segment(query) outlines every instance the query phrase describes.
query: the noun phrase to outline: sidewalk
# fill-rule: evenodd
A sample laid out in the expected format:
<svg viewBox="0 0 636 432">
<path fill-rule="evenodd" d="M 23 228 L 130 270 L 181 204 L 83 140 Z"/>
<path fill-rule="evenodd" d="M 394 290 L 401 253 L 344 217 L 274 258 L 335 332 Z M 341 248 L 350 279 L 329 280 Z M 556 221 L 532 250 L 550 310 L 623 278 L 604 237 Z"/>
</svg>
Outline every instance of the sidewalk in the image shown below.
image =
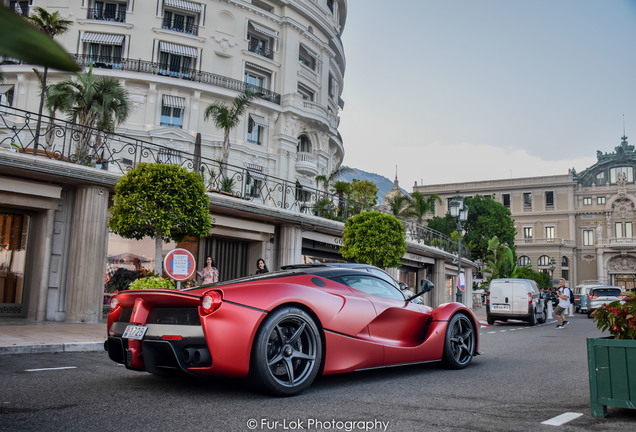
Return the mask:
<svg viewBox="0 0 636 432">
<path fill-rule="evenodd" d="M 80 351 L 103 351 L 106 338 L 106 322 L 94 324 L 54 322 L 50 321 L 38 322 L 13 319 L 15 320 L 0 320 L 0 354 L 39 353 Z"/>
<path fill-rule="evenodd" d="M 4 320 L 0 319 L 0 354 L 41 353 L 81 351 L 89 351 L 96 352 L 104 350 L 104 342 L 107 338 L 105 322 L 94 324 L 55 322 L 51 321 L 39 322 L 18 319 Z M 477 319 L 486 326 L 486 316 L 485 307 L 473 309 Z"/>
</svg>

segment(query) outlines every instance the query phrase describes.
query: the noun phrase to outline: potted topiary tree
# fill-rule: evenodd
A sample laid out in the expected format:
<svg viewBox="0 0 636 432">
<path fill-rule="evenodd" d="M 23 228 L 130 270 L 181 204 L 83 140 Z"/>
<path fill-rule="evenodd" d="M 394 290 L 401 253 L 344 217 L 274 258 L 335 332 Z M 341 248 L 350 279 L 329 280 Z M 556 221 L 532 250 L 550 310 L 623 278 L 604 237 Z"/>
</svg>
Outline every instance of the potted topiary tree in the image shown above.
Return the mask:
<svg viewBox="0 0 636 432">
<path fill-rule="evenodd" d="M 599 308 L 591 314 L 600 331 L 609 331 L 612 336 L 599 338 L 587 338 L 588 360 L 592 414 L 596 417 L 605 417 L 607 413 L 607 406 L 630 408 L 636 407 L 636 294 L 632 292 L 626 296 L 624 301 L 616 301 Z"/>
</svg>

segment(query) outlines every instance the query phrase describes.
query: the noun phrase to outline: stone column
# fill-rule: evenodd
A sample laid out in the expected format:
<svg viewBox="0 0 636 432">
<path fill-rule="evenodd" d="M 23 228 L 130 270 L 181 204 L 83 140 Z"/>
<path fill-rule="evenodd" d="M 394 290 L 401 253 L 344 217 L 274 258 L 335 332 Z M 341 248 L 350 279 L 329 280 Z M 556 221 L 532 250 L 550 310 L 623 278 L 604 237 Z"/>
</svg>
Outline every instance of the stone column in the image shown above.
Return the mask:
<svg viewBox="0 0 636 432">
<path fill-rule="evenodd" d="M 100 321 L 102 316 L 104 280 L 106 264 L 107 229 L 108 191 L 101 187 L 87 186 L 81 186 L 77 188 L 72 221 L 67 284 L 66 313 L 65 318 L 67 322 L 79 322 L 96 323 Z"/>
<path fill-rule="evenodd" d="M 447 301 L 445 292 L 446 288 L 445 259 L 435 259 L 435 264 L 433 269 L 432 280 L 435 286 L 432 292 L 431 297 L 431 302 L 430 306 L 435 307 Z"/>
<path fill-rule="evenodd" d="M 39 286 L 34 286 L 37 290 L 37 308 L 35 318 L 36 321 L 45 321 L 47 313 L 47 306 L 49 278 L 52 244 L 52 237 L 55 214 L 55 210 L 47 210 L 44 216 L 41 218 L 40 227 L 38 227 L 38 231 L 45 234 L 38 236 L 43 242 L 40 249 L 38 247 L 37 261 L 42 264 L 33 267 L 38 268 L 41 273 L 39 276 Z"/>
<path fill-rule="evenodd" d="M 302 235 L 300 227 L 296 225 L 282 225 L 280 229 L 280 239 L 278 251 L 278 262 L 281 267 L 285 265 L 298 264 L 301 262 L 302 252 Z"/>
</svg>

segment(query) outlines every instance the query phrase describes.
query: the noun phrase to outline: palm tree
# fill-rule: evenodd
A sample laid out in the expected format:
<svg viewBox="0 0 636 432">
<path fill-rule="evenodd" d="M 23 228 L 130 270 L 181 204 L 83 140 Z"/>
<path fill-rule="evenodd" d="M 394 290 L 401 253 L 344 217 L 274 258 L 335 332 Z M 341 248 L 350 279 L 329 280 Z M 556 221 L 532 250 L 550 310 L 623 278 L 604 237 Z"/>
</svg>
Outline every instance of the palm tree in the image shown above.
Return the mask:
<svg viewBox="0 0 636 432">
<path fill-rule="evenodd" d="M 224 137 L 222 149 L 222 158 L 225 166 L 229 157 L 230 149 L 230 138 L 229 140 L 230 131 L 239 124 L 241 117 L 250 105 L 251 101 L 257 94 L 247 91 L 235 97 L 231 106 L 221 102 L 215 102 L 211 104 L 205 109 L 204 116 L 205 120 L 211 118 L 217 128 L 224 130 Z"/>
<path fill-rule="evenodd" d="M 345 195 L 348 195 L 351 191 L 351 184 L 347 182 L 343 181 L 336 181 L 331 189 L 332 192 L 338 195 L 338 209 L 339 207 L 338 215 L 341 219 L 346 213 L 346 204 Z"/>
<path fill-rule="evenodd" d="M 391 213 L 395 216 L 399 216 L 403 215 L 404 211 L 407 210 L 406 205 L 410 203 L 409 197 L 401 193 L 396 194 L 391 196 L 387 198 L 387 202 L 389 206 Z"/>
<path fill-rule="evenodd" d="M 47 94 L 47 105 L 51 110 L 55 107 L 67 114 L 70 120 L 86 127 L 78 143 L 76 154 L 79 163 L 85 163 L 91 155 L 89 149 L 91 134 L 90 128 L 99 128 L 104 131 L 113 131 L 116 126 L 126 120 L 131 110 L 128 93 L 119 82 L 109 77 L 93 75 L 92 65 L 87 72 L 77 74 L 75 78 L 63 81 L 49 87 Z M 101 140 L 101 133 L 96 138 L 98 147 Z"/>
<path fill-rule="evenodd" d="M 440 196 L 436 194 L 432 194 L 428 196 L 423 195 L 421 192 L 413 192 L 411 195 L 411 200 L 409 205 L 403 214 L 404 216 L 416 218 L 419 225 L 421 226 L 426 215 L 434 212 L 436 203 L 442 204 L 442 200 Z"/>
<path fill-rule="evenodd" d="M 57 35 L 65 33 L 70 28 L 72 21 L 63 19 L 58 11 L 50 13 L 45 9 L 41 7 L 36 7 L 33 14 L 29 18 L 36 27 L 52 39 Z M 37 124 L 35 133 L 34 150 L 34 154 L 36 154 L 39 140 L 42 113 L 45 99 L 47 84 L 48 67 L 44 65 L 44 71 L 41 80 L 41 95 L 39 107 Z"/>
<path fill-rule="evenodd" d="M 344 174 L 351 172 L 355 172 L 355 170 L 349 167 L 345 166 L 340 166 L 332 171 L 329 175 L 319 175 L 314 178 L 318 184 L 322 182 L 324 190 L 326 196 L 328 194 L 329 188 L 334 181 L 339 177 Z"/>
</svg>

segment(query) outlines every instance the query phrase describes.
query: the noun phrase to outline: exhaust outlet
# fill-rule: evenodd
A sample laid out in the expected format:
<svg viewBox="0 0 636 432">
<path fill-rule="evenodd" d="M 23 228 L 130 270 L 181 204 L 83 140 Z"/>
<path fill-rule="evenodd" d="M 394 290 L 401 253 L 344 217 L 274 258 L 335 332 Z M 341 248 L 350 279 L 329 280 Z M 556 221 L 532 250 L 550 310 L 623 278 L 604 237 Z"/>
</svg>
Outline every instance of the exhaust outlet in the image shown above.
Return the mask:
<svg viewBox="0 0 636 432">
<path fill-rule="evenodd" d="M 211 358 L 210 353 L 208 349 L 202 348 L 204 349 L 197 349 L 194 353 L 194 362 L 197 364 L 205 364 L 210 362 Z"/>
<path fill-rule="evenodd" d="M 193 361 L 195 361 L 195 349 L 193 348 L 186 348 L 183 353 L 183 358 L 186 363 L 190 363 Z"/>
</svg>

